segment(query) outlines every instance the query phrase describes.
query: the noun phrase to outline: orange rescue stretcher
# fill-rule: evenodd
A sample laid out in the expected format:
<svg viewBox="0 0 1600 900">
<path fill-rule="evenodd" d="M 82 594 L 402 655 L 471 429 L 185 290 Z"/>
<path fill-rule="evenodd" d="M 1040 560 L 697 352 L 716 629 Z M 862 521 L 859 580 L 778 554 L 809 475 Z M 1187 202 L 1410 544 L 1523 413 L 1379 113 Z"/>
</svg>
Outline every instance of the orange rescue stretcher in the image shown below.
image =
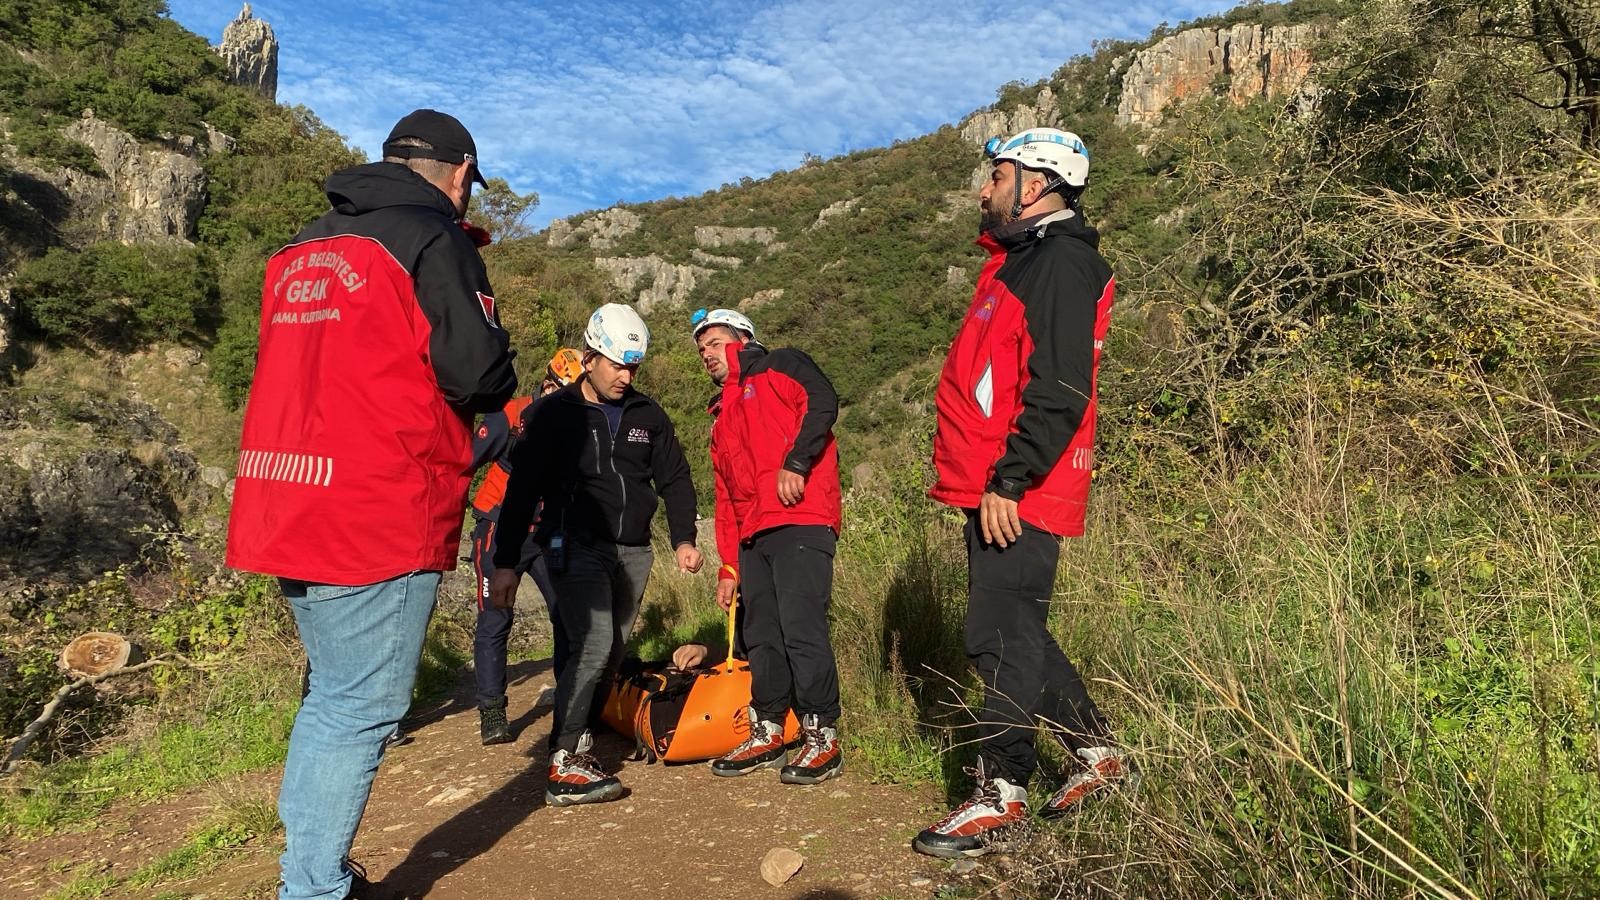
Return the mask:
<svg viewBox="0 0 1600 900">
<path fill-rule="evenodd" d="M 650 762 L 692 762 L 721 757 L 742 743 L 749 735 L 748 709 L 751 701 L 752 677 L 748 661 L 734 658 L 737 594 L 728 611 L 728 656 L 721 664 L 689 670 L 675 669 L 666 661 L 627 666 L 611 685 L 601 719 L 614 730 L 636 741 L 636 756 Z M 785 741 L 797 740 L 801 726 L 791 710 L 785 720 Z"/>
</svg>

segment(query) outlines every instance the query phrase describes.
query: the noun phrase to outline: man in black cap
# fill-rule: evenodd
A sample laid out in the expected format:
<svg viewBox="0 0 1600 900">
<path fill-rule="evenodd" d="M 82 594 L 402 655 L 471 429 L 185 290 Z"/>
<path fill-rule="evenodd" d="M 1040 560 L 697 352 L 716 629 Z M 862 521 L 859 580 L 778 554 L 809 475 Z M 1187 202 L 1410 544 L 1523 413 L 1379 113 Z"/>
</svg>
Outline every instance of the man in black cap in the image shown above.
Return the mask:
<svg viewBox="0 0 1600 900">
<path fill-rule="evenodd" d="M 443 572 L 455 567 L 470 475 L 472 416 L 501 409 L 517 388 L 508 337 L 500 325 L 482 259 L 461 222 L 475 180 L 481 183 L 473 138 L 453 116 L 420 109 L 401 119 L 383 146 L 384 161 L 335 172 L 325 184 L 332 208 L 267 262 L 257 366 L 244 424 L 228 542 L 228 565 L 278 577 L 309 659 L 309 688 L 294 724 L 278 803 L 286 834 L 279 900 L 331 900 L 393 896 L 346 861 L 386 745 L 410 701 L 422 644 Z"/>
</svg>

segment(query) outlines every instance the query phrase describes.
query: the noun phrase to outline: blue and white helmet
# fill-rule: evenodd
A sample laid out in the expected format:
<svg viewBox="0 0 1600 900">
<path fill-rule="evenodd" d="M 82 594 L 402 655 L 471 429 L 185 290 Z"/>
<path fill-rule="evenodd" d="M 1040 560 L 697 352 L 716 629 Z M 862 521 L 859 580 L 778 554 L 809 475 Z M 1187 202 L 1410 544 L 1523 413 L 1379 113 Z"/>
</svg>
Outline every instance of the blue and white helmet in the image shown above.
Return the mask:
<svg viewBox="0 0 1600 900">
<path fill-rule="evenodd" d="M 702 308 L 691 316 L 692 337 L 697 340 L 701 332 L 710 327 L 720 325 L 742 332 L 752 339 L 755 335 L 755 326 L 749 318 L 736 310 L 728 309 L 717 309 L 709 310 Z"/>
<path fill-rule="evenodd" d="M 586 346 L 620 365 L 636 365 L 643 362 L 650 340 L 650 332 L 644 321 L 634 309 L 624 304 L 610 303 L 600 307 L 591 315 L 584 334 Z"/>
<path fill-rule="evenodd" d="M 1019 133 L 1007 139 L 991 138 L 985 145 L 985 154 L 992 161 L 1010 160 L 1026 168 L 1045 171 L 1053 175 L 1070 187 L 1082 188 L 1086 185 L 1090 159 L 1088 150 L 1083 141 L 1076 134 L 1051 128 L 1034 128 Z"/>
</svg>

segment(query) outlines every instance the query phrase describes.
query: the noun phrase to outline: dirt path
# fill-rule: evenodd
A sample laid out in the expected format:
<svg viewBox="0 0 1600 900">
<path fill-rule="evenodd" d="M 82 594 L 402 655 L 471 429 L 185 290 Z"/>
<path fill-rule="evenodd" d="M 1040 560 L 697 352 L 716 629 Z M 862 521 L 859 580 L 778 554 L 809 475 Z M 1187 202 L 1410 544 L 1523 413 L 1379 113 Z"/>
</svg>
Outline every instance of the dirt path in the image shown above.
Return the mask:
<svg viewBox="0 0 1600 900">
<path fill-rule="evenodd" d="M 415 721 L 412 742 L 389 751 L 351 855 L 384 882 L 430 898 L 652 898 L 698 900 L 726 892 L 742 898 L 846 898 L 927 897 L 946 876 L 945 866 L 910 852 L 909 839 L 938 809 L 931 791 L 871 784 L 847 763 L 845 776 L 815 787 L 783 786 L 771 772 L 739 779 L 717 779 L 702 765 L 668 767 L 621 761 L 629 746 L 617 735 L 600 739 L 597 751 L 604 761 L 619 765 L 628 795 L 618 802 L 587 807 L 546 808 L 544 794 L 551 679 L 546 661 L 514 665 L 508 703 L 520 736 L 514 744 L 485 748 L 478 741 L 470 671 L 447 702 Z M 72 879 L 60 860 L 103 860 L 104 871 L 122 875 L 179 843 L 214 804 L 228 801 L 215 790 L 141 809 L 112 813 L 95 832 L 55 836 L 12 851 L 0 893 L 17 899 L 43 897 Z M 161 885 L 148 896 L 269 897 L 276 877 L 275 848 L 261 846 L 187 883 Z M 772 847 L 794 848 L 807 859 L 803 870 L 783 887 L 770 887 L 758 877 L 759 859 Z M 249 788 L 258 793 L 275 790 L 275 777 L 257 776 Z"/>
</svg>

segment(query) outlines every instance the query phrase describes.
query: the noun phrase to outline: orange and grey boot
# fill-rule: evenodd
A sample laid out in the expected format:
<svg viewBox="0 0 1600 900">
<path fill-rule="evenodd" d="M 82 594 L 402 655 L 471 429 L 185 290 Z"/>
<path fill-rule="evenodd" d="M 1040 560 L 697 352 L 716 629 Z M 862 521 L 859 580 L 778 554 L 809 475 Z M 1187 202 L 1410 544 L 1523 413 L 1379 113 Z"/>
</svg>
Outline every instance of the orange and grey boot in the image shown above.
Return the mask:
<svg viewBox="0 0 1600 900">
<path fill-rule="evenodd" d="M 784 729 L 781 722 L 761 719 L 752 706 L 746 709 L 750 728 L 749 736 L 743 743 L 727 754 L 711 762 L 711 769 L 714 774 L 728 777 L 744 775 L 762 769 L 778 768 L 784 765 L 787 750 L 784 739 Z"/>
<path fill-rule="evenodd" d="M 989 852 L 991 841 L 996 832 L 1022 821 L 1027 815 L 1027 789 L 1001 778 L 986 776 L 984 760 L 980 757 L 974 773 L 977 784 L 972 796 L 943 819 L 919 833 L 912 843 L 913 849 L 924 854 L 947 858 L 977 857 Z"/>
<path fill-rule="evenodd" d="M 1136 771 L 1130 760 L 1115 748 L 1102 746 L 1076 750 L 1076 754 L 1085 764 L 1086 768 L 1068 779 L 1052 796 L 1040 811 L 1042 817 L 1051 819 L 1060 817 L 1076 810 L 1084 799 L 1118 782 L 1136 777 Z"/>
<path fill-rule="evenodd" d="M 591 753 L 592 737 L 586 731 L 580 738 L 576 751 L 571 752 L 561 749 L 554 751 L 550 760 L 546 804 L 556 807 L 610 801 L 620 798 L 624 789 L 617 778 L 607 774 Z"/>
<path fill-rule="evenodd" d="M 842 751 L 835 726 L 821 726 L 818 715 L 808 714 L 802 718 L 802 733 L 803 741 L 799 755 L 780 771 L 780 782 L 805 785 L 818 784 L 842 773 Z"/>
</svg>

